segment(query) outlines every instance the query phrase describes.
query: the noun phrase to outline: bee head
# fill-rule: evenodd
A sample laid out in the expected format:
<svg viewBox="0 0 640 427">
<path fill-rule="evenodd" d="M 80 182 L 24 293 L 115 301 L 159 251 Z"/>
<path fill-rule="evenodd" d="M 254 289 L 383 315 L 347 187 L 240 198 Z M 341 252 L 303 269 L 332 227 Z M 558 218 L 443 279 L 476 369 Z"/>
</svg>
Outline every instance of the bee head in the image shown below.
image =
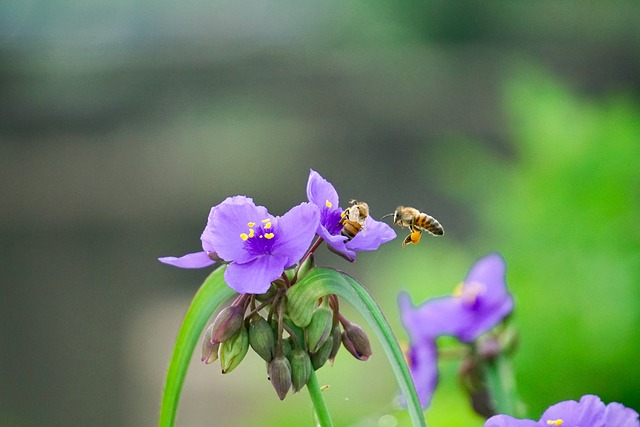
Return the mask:
<svg viewBox="0 0 640 427">
<path fill-rule="evenodd" d="M 404 207 L 400 206 L 393 212 L 385 215 L 380 219 L 382 219 L 392 216 L 393 218 L 393 222 L 394 224 L 397 223 L 402 209 Z"/>
</svg>

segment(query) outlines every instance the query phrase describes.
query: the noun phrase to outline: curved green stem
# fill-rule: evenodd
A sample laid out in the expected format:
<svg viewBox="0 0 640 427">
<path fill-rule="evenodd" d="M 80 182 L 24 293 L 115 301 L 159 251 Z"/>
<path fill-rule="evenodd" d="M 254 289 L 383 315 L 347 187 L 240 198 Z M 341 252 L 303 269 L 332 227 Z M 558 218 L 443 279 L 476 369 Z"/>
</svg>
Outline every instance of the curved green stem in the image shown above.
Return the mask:
<svg viewBox="0 0 640 427">
<path fill-rule="evenodd" d="M 323 397 L 315 372 L 312 370 L 309 380 L 306 385 L 310 395 L 316 414 L 319 427 L 333 427 L 333 423 Z"/>
</svg>

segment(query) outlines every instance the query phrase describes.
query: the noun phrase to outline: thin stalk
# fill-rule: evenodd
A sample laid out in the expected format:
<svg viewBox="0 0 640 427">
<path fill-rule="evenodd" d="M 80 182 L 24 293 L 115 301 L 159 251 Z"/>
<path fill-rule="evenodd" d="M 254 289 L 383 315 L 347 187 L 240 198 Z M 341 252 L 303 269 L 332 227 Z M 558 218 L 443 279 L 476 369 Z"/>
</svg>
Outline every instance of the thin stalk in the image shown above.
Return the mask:
<svg viewBox="0 0 640 427">
<path fill-rule="evenodd" d="M 310 377 L 306 385 L 313 403 L 318 425 L 321 427 L 334 427 L 330 414 L 326 405 L 314 370 L 312 370 Z"/>
</svg>

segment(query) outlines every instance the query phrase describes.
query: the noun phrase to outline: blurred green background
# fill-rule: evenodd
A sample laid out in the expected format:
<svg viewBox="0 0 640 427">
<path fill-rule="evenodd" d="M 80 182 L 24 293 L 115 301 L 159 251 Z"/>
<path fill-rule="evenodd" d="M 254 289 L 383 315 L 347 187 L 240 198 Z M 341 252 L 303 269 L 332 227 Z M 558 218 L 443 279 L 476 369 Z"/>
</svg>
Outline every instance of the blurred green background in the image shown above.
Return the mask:
<svg viewBox="0 0 640 427">
<path fill-rule="evenodd" d="M 144 426 L 156 424 L 164 374 L 179 325 L 193 294 L 208 272 L 173 269 L 156 262 L 157 257 L 195 251 L 209 208 L 229 195 L 246 194 L 278 215 L 304 200 L 309 167 L 335 184 L 344 203 L 352 198 L 368 201 L 375 218 L 390 212 L 399 204 L 413 205 L 440 219 L 448 234 L 402 250 L 398 239 L 374 253 L 361 253 L 353 266 L 322 249 L 319 263 L 347 270 L 370 288 L 403 341 L 407 339 L 398 319 L 396 294 L 407 289 L 416 301 L 450 293 L 476 259 L 495 250 L 507 259 L 509 285 L 517 300 L 514 321 L 520 332 L 520 347 L 514 361 L 521 395 L 534 419 L 550 404 L 590 393 L 640 410 L 640 189 L 640 3 L 632 0 L 568 1 L 325 1 L 126 1 L 27 0 L 0 3 L 0 426 Z M 177 425 L 312 425 L 312 408 L 305 391 L 279 403 L 258 357 L 251 354 L 237 370 L 227 376 L 194 360 L 184 391 Z M 395 403 L 397 388 L 380 347 L 374 344 L 374 357 L 362 364 L 342 350 L 334 366 L 319 370 L 319 382 L 331 386 L 324 394 L 338 426 L 409 426 L 409 421 Z M 482 420 L 472 414 L 456 380 L 456 361 L 441 361 L 442 380 L 427 418 L 432 426 L 482 426 Z"/>
</svg>

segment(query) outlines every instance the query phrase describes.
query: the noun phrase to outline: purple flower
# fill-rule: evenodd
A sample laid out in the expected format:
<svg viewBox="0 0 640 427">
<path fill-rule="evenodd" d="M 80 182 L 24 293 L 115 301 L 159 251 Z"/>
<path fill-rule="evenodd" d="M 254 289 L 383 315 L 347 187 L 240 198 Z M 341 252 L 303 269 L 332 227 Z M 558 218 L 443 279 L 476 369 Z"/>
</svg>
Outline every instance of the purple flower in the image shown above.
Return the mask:
<svg viewBox="0 0 640 427">
<path fill-rule="evenodd" d="M 319 211 L 313 204 L 303 203 L 293 208 L 282 217 L 272 217 L 264 206 L 256 206 L 251 199 L 244 196 L 230 197 L 211 209 L 207 224 L 201 236 L 203 251 L 189 254 L 179 258 L 173 257 L 159 258 L 161 262 L 183 268 L 200 268 L 214 264 L 212 257 L 217 257 L 229 263 L 224 275 L 226 283 L 237 292 L 259 294 L 267 291 L 271 282 L 280 277 L 285 269 L 297 263 L 310 245 L 319 223 Z"/>
<path fill-rule="evenodd" d="M 421 406 L 425 409 L 429 407 L 439 379 L 439 375 L 437 361 L 438 353 L 435 339 L 425 338 L 418 342 L 413 342 L 407 353 L 407 361 L 410 368 L 411 374 L 420 402 Z"/>
<path fill-rule="evenodd" d="M 557 426 L 572 427 L 576 426 L 583 427 L 639 427 L 638 413 L 616 402 L 605 405 L 597 395 L 585 395 L 577 402 L 572 400 L 560 402 L 548 408 L 538 422 L 531 420 L 519 420 L 507 415 L 496 415 L 486 421 L 484 427 L 542 427 Z"/>
<path fill-rule="evenodd" d="M 437 383 L 437 354 L 435 350 L 435 344 L 437 337 L 445 335 L 453 336 L 464 342 L 473 341 L 496 326 L 513 308 L 513 299 L 507 290 L 505 280 L 505 262 L 499 254 L 490 254 L 477 262 L 471 269 L 464 282 L 452 296 L 436 298 L 427 301 L 419 307 L 414 307 L 409 296 L 401 293 L 398 301 L 403 324 L 410 337 L 409 361 L 412 374 L 422 404 L 425 409 L 429 404 Z"/>
<path fill-rule="evenodd" d="M 467 342 L 473 341 L 499 324 L 513 309 L 514 301 L 507 288 L 505 273 L 506 267 L 503 259 L 499 254 L 493 253 L 479 260 L 471 269 L 464 282 L 456 291 L 450 301 L 451 306 L 442 311 L 447 315 L 449 309 L 454 317 L 449 320 L 455 323 L 453 330 L 450 334 L 457 337 L 460 341 Z"/>
<path fill-rule="evenodd" d="M 333 250 L 354 262 L 356 256 L 355 251 L 369 251 L 378 249 L 380 245 L 394 239 L 397 235 L 388 224 L 373 219 L 369 215 L 365 220 L 365 228 L 348 241 L 346 236 L 341 235 L 342 226 L 340 222 L 343 210 L 339 205 L 339 198 L 334 186 L 313 170 L 310 171 L 307 187 L 307 194 L 308 200 L 320 209 L 320 222 L 317 232 Z"/>
</svg>

